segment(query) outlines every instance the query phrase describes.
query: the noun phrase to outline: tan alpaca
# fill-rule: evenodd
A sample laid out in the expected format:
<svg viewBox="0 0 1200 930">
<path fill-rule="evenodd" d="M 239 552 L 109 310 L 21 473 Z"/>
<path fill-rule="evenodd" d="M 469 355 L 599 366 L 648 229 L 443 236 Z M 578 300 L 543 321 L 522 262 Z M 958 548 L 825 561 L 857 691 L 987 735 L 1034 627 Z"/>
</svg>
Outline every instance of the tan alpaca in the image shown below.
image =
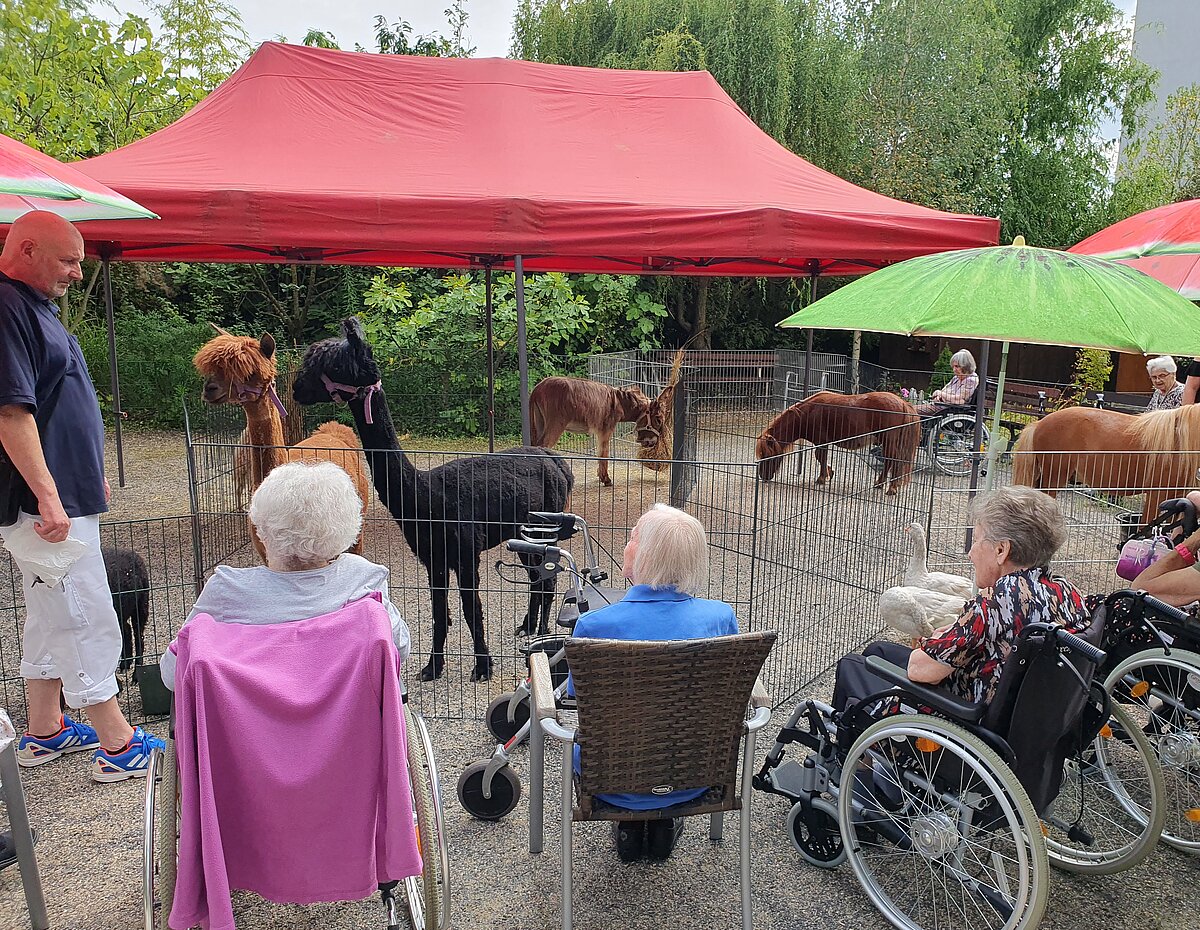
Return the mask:
<svg viewBox="0 0 1200 930">
<path fill-rule="evenodd" d="M 371 488 L 361 445 L 353 429 L 333 421 L 320 425 L 309 437 L 291 447 L 285 446 L 283 426 L 274 386 L 277 371 L 274 339 L 268 334 L 258 339 L 235 336 L 218 328 L 218 335 L 199 349 L 193 363 L 205 380 L 203 397 L 210 404 L 235 403 L 242 407 L 247 422 L 243 437 L 246 446 L 235 455 L 235 478 L 240 494 L 243 481 L 251 494 L 275 466 L 290 461 L 330 461 L 342 467 L 351 477 L 363 503 L 364 518 L 370 498 Z M 253 544 L 265 562 L 265 551 L 251 523 L 250 530 Z M 361 552 L 361 535 L 350 551 Z"/>
</svg>

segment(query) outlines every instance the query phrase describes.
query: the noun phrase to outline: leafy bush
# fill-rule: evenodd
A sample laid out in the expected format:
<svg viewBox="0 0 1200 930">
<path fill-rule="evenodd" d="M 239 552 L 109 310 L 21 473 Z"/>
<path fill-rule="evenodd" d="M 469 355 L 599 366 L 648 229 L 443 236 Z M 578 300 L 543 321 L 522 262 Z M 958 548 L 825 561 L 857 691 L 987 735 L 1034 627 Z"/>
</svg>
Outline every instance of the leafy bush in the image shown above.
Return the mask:
<svg viewBox="0 0 1200 930">
<path fill-rule="evenodd" d="M 128 419 L 164 428 L 182 426 L 182 397 L 199 389 L 199 378 L 191 362 L 196 350 L 214 334 L 208 323 L 190 322 L 169 310 L 155 315 L 127 314 L 116 319 L 117 355 L 120 374 L 121 406 Z M 93 324 L 80 331 L 78 337 L 106 418 L 111 417 L 113 408 L 109 374 L 108 337 L 104 326 Z"/>
<path fill-rule="evenodd" d="M 487 361 L 484 278 L 479 273 L 451 274 L 439 278 L 432 272 L 410 269 L 388 269 L 375 277 L 365 296 L 366 309 L 359 315 L 384 374 L 385 385 L 399 430 L 436 435 L 482 435 L 487 433 Z M 582 374 L 577 357 L 592 351 L 652 344 L 667 309 L 636 289 L 636 278 L 589 275 L 574 280 L 565 274 L 552 273 L 527 276 L 525 290 L 530 385 L 552 374 Z M 496 433 L 520 434 L 515 277 L 504 273 L 493 278 L 493 313 Z M 605 342 L 617 333 L 620 341 Z"/>
</svg>

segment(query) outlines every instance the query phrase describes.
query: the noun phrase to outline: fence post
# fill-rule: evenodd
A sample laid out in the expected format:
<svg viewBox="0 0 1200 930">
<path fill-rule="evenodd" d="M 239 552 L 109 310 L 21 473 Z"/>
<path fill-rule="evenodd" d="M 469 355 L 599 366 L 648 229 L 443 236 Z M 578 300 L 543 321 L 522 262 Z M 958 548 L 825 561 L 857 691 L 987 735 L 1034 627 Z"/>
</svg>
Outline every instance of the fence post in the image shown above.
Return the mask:
<svg viewBox="0 0 1200 930">
<path fill-rule="evenodd" d="M 681 369 L 679 381 L 673 396 L 673 413 L 672 458 L 670 474 L 670 502 L 673 507 L 682 508 L 686 502 L 688 495 L 687 471 L 691 464 L 684 461 L 686 450 L 686 441 L 688 394 L 688 380 L 685 372 Z"/>
<path fill-rule="evenodd" d="M 203 537 L 201 530 L 198 501 L 194 444 L 186 398 L 183 405 L 188 476 L 189 499 L 191 515 L 194 581 L 194 587 L 197 598 L 201 592 L 204 578 Z"/>
</svg>

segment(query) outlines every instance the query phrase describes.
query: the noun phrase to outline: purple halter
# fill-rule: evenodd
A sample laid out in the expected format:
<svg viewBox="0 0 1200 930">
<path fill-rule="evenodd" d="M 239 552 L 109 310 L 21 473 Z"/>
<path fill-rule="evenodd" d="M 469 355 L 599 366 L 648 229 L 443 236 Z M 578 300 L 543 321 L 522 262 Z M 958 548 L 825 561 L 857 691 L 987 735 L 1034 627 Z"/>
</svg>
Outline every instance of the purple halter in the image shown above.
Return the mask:
<svg viewBox="0 0 1200 930">
<path fill-rule="evenodd" d="M 371 397 L 374 393 L 383 391 L 380 380 L 369 386 L 356 386 L 341 384 L 332 381 L 322 372 L 321 379 L 332 400 L 336 403 L 343 402 L 348 403 L 350 399 L 363 398 L 364 402 L 365 423 L 373 425 L 373 416 L 371 406 Z M 348 398 L 342 397 L 343 393 L 351 396 Z"/>
<path fill-rule="evenodd" d="M 264 387 L 254 387 L 248 384 L 234 382 L 233 387 L 235 391 L 237 403 L 241 404 L 260 399 L 265 391 L 282 418 L 286 418 L 288 414 L 277 393 L 274 379 Z"/>
</svg>

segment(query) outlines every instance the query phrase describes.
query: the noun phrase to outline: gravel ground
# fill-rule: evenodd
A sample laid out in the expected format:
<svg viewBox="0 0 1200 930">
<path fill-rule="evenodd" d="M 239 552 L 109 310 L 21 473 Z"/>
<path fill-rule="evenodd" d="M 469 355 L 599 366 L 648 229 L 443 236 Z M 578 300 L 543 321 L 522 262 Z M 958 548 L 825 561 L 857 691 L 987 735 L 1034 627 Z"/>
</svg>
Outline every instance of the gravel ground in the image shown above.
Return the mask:
<svg viewBox="0 0 1200 930">
<path fill-rule="evenodd" d="M 933 497 L 929 478 L 920 476 L 897 499 L 867 492 L 872 478 L 855 455 L 834 457 L 838 473 L 828 489 L 813 489 L 811 456 L 805 456 L 799 478 L 789 467 L 774 484 L 757 487 L 734 463 L 747 461 L 742 441 L 709 460 L 730 464 L 702 468 L 692 502 L 715 538 L 714 571 L 722 596 L 742 606 L 754 595 L 759 629 L 787 624 L 793 639 L 776 650 L 767 678 L 776 695 L 804 679 L 796 669 L 819 669 L 878 628 L 878 620 L 858 609 L 866 592 L 877 591 L 903 560 L 902 527 L 937 500 L 931 562 L 953 570 L 965 496 L 949 492 Z M 459 806 L 453 786 L 459 772 L 494 748 L 477 714 L 519 674 L 510 625 L 524 608 L 519 594 L 490 571 L 484 598 L 499 672 L 490 684 L 467 682 L 465 623 L 452 626 L 447 674 L 439 683 L 415 683 L 415 663 L 406 671 L 416 699 L 428 716 L 442 778 L 452 862 L 454 925 L 534 929 L 555 926 L 559 909 L 556 805 L 547 803 L 547 852 L 532 858 L 527 851 L 527 799 L 497 824 L 475 821 Z M 87 759 L 72 757 L 23 774 L 39 836 L 39 851 L 54 927 L 88 930 L 139 926 L 142 784 L 93 785 L 87 777 Z M 578 927 L 705 927 L 737 923 L 737 822 L 730 816 L 723 844 L 709 844 L 701 819 L 691 822 L 674 859 L 663 865 L 623 866 L 616 858 L 605 824 L 578 827 L 575 855 Z M 884 926 L 846 866 L 828 873 L 807 866 L 792 849 L 783 826 L 788 807 L 781 798 L 757 795 L 752 812 L 755 918 L 758 927 L 837 926 L 871 929 Z M 1162 848 L 1146 865 L 1114 881 L 1055 875 L 1047 928 L 1195 928 L 1200 910 L 1200 862 Z M 187 473 L 180 434 L 135 432 L 126 437 L 127 489 L 114 489 L 114 522 L 188 513 Z M 600 489 L 589 463 L 580 460 L 572 507 L 588 518 L 606 552 L 619 557 L 627 528 L 653 501 L 669 499 L 668 480 L 635 465 L 613 464 L 614 489 Z M 371 510 L 367 554 L 393 567 L 393 594 L 412 626 L 417 650 L 428 647 L 428 592 L 420 569 L 377 502 Z M 273 906 L 239 894 L 236 908 L 241 928 L 374 926 L 381 912 L 374 902 L 302 908 Z M 190 530 L 166 519 L 130 543 L 156 560 L 151 569 L 171 575 L 191 565 Z M 190 602 L 188 586 L 170 582 L 156 590 L 150 642 L 164 645 Z M 13 869 L 0 875 L 0 928 L 24 926 L 19 879 Z M 251 557 L 239 537 L 244 522 L 231 516 L 211 532 L 227 543 L 229 561 L 244 565 Z M 1083 542 L 1071 565 L 1101 585 L 1112 565 Z M 1078 527 L 1103 526 L 1107 516 L 1086 504 L 1071 504 Z M 759 761 L 788 713 L 785 706 L 763 732 Z M 748 525 L 745 504 L 756 493 L 762 494 L 759 525 Z M 527 754 L 519 749 L 513 766 L 527 786 Z M 0 651 L 6 669 L 17 645 L 6 635 Z M 827 697 L 828 677 L 803 691 Z M 862 559 L 864 526 L 875 557 Z"/>
</svg>

